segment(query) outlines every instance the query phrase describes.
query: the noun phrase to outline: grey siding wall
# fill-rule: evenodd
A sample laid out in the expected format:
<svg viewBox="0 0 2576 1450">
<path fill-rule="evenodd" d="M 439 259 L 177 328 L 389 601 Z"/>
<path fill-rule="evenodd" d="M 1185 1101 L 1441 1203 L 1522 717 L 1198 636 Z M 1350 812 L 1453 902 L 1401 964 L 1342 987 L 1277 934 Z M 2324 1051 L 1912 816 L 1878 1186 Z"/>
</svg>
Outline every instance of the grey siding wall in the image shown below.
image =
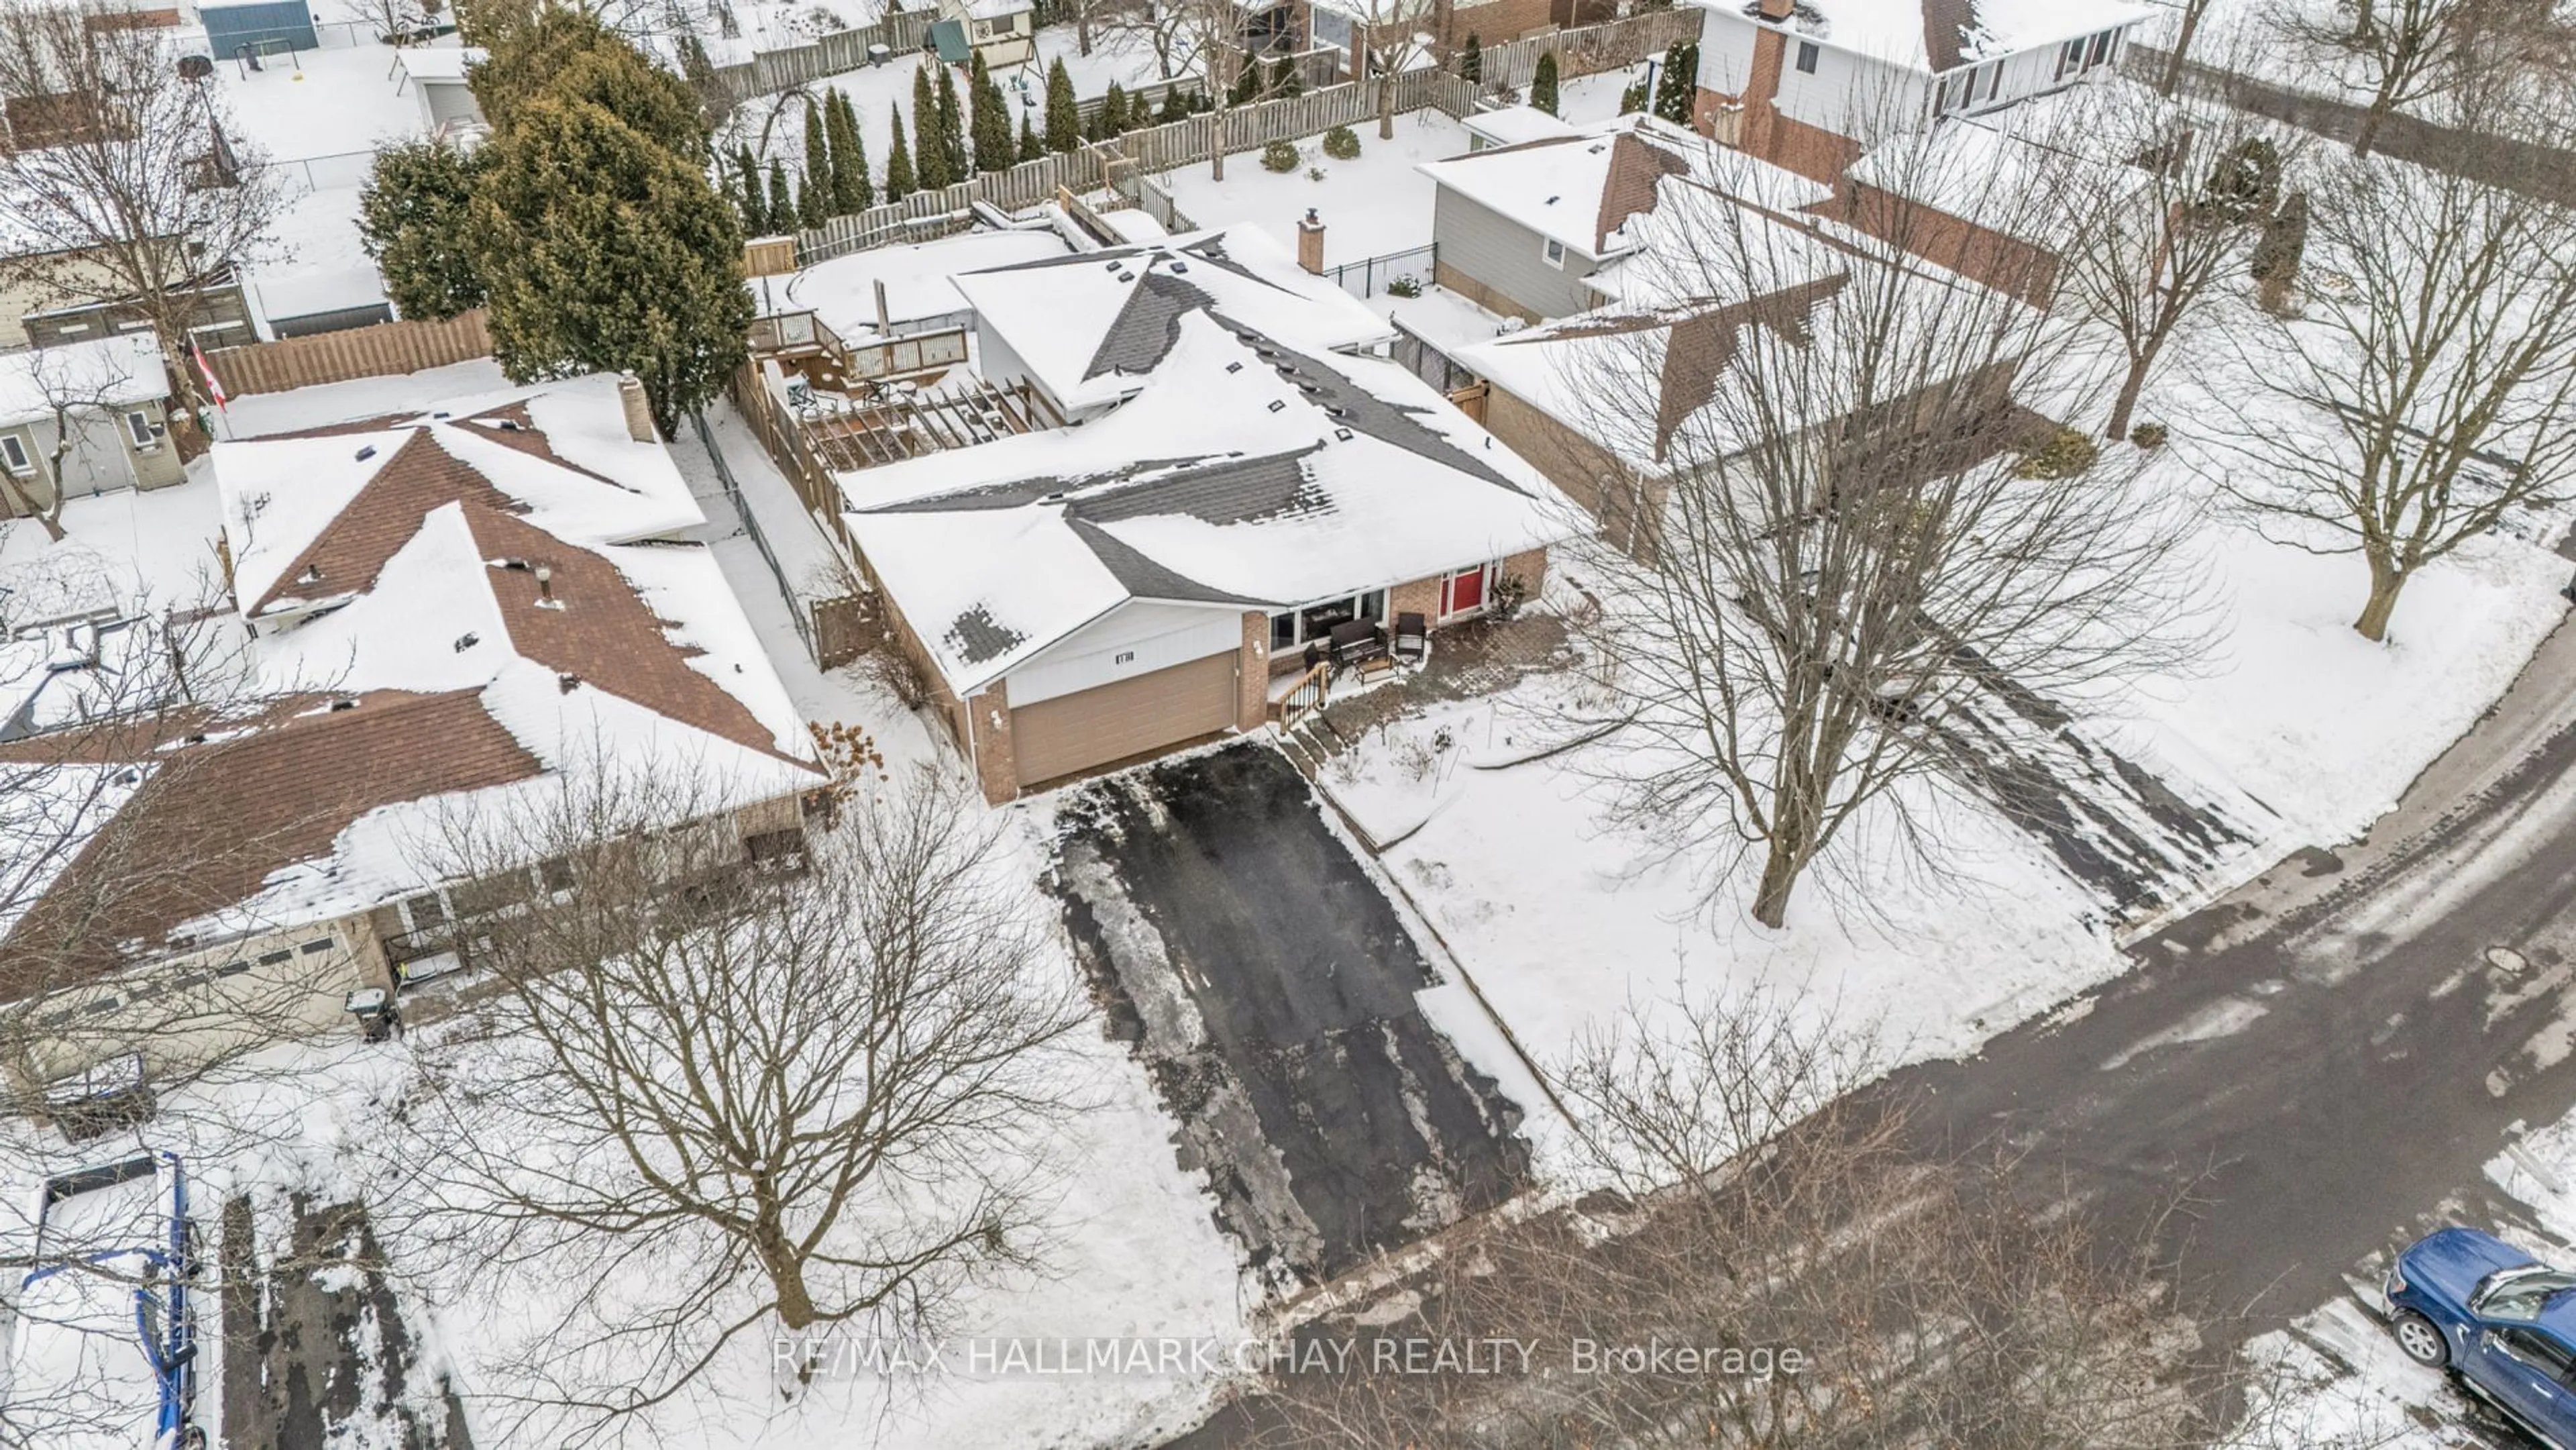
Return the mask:
<svg viewBox="0 0 2576 1450">
<path fill-rule="evenodd" d="M 1594 303 L 1594 294 L 1580 282 L 1595 264 L 1569 248 L 1562 269 L 1548 263 L 1540 234 L 1444 187 L 1438 190 L 1435 205 L 1435 235 L 1440 263 L 1490 290 L 1498 310 L 1518 309 L 1541 318 L 1559 318 L 1585 310 Z"/>
</svg>

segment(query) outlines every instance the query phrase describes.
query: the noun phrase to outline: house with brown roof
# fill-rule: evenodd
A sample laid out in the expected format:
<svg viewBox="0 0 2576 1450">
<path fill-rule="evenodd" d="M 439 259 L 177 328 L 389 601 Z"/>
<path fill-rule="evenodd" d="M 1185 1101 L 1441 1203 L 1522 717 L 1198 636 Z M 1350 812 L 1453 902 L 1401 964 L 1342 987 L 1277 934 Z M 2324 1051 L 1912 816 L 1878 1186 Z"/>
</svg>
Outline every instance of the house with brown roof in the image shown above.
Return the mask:
<svg viewBox="0 0 2576 1450">
<path fill-rule="evenodd" d="M 215 720 L 184 710 L 149 710 L 150 726 L 102 729 L 94 722 L 0 740 L 0 761 L 47 758 L 108 807 L 64 839 L 58 874 L 0 926 L 0 995 L 60 1037 L 49 1072 L 74 1073 L 111 1050 L 185 1058 L 191 1041 L 136 1042 L 186 993 L 208 1003 L 188 1020 L 223 1031 L 221 1003 L 259 996 L 267 1029 L 331 1023 L 354 987 L 400 991 L 471 963 L 474 919 L 536 892 L 565 888 L 539 860 L 498 880 L 442 880 L 433 841 L 447 822 L 506 819 L 592 771 L 633 771 L 692 781 L 692 805 L 743 838 L 746 857 L 793 847 L 805 795 L 824 781 L 803 726 L 710 552 L 683 537 L 704 519 L 627 380 L 597 375 L 215 447 L 213 462 L 236 621 L 247 632 L 245 708 Z M 136 871 L 133 863 L 176 861 L 188 869 Z"/>
<path fill-rule="evenodd" d="M 1593 276 L 1637 249 L 1629 221 L 1655 204 L 1658 183 L 1667 176 L 1719 182 L 1762 195 L 1766 203 L 1788 211 L 1824 200 L 1830 193 L 1807 180 L 1732 152 L 1721 152 L 1690 131 L 1647 116 L 1630 115 L 1512 145 L 1490 146 L 1418 167 L 1435 185 L 1435 281 L 1494 312 L 1534 322 L 1585 312 L 1603 300 Z"/>
<path fill-rule="evenodd" d="M 1894 425 L 1909 431 L 1931 415 L 1992 417 L 2000 425 L 2011 417 L 2016 358 L 1977 367 L 1964 376 L 1925 376 L 1921 393 L 1878 400 L 1872 417 L 1836 416 L 1836 399 L 1800 397 L 1794 411 L 1733 408 L 1730 377 L 1764 357 L 1807 348 L 1818 334 L 1848 320 L 1850 306 L 1868 317 L 1882 288 L 1852 286 L 1866 269 L 1902 268 L 1984 296 L 1982 284 L 1915 263 L 1873 239 L 1808 215 L 1780 212 L 1733 192 L 1678 174 L 1658 181 L 1653 201 L 1626 222 L 1634 249 L 1590 280 L 1604 301 L 1590 310 L 1459 349 L 1454 358 L 1486 382 L 1485 426 L 1595 516 L 1607 541 L 1642 557 L 1651 551 L 1679 471 L 1831 428 Z M 1994 308 L 2035 320 L 2037 313 L 2000 299 Z"/>
</svg>

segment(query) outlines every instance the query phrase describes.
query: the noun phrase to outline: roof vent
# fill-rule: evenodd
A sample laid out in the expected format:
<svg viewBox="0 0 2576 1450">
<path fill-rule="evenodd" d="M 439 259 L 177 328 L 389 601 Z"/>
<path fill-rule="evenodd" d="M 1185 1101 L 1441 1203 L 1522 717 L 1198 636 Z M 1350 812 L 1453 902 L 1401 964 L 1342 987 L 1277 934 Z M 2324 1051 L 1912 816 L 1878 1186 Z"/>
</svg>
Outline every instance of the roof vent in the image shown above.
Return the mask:
<svg viewBox="0 0 2576 1450">
<path fill-rule="evenodd" d="M 473 647 L 479 643 L 479 635 L 469 632 L 458 637 L 454 643 L 454 651 L 460 653 Z"/>
<path fill-rule="evenodd" d="M 1346 427 L 1337 427 L 1334 431 L 1334 435 L 1337 440 L 1345 442 L 1350 441 L 1354 436 L 1353 431 Z"/>
<path fill-rule="evenodd" d="M 551 588 L 552 571 L 550 567 L 542 564 L 535 567 L 534 574 L 540 596 L 537 602 L 538 608 L 563 608 L 562 602 L 556 599 Z"/>
<path fill-rule="evenodd" d="M 449 411 L 442 410 L 433 412 L 431 416 L 434 420 L 445 420 L 452 416 Z"/>
<path fill-rule="evenodd" d="M 1135 280 L 1135 273 L 1131 271 L 1123 270 L 1117 274 L 1118 278 L 1121 282 L 1131 282 Z"/>
<path fill-rule="evenodd" d="M 522 425 L 514 419 L 505 418 L 498 421 L 496 426 L 503 431 L 522 431 Z"/>
<path fill-rule="evenodd" d="M 499 567 L 505 570 L 526 572 L 531 566 L 527 560 L 519 558 L 506 558 L 499 561 Z"/>
<path fill-rule="evenodd" d="M 1113 257 L 1106 262 L 1107 269 L 1112 272 L 1120 270 L 1123 265 L 1123 258 Z"/>
<path fill-rule="evenodd" d="M 568 694 L 574 691 L 581 683 L 579 676 L 569 672 L 558 673 L 559 691 L 564 694 Z"/>
<path fill-rule="evenodd" d="M 319 583 L 324 576 L 317 564 L 309 564 L 297 577 L 297 582 L 303 584 Z"/>
<path fill-rule="evenodd" d="M 1228 363 L 1225 369 L 1228 374 L 1238 373 L 1242 370 L 1243 364 L 1239 359 Z"/>
<path fill-rule="evenodd" d="M 1069 496 L 1067 492 L 1059 490 L 1042 495 L 1038 501 L 1043 504 L 1054 504 L 1064 502 Z"/>
<path fill-rule="evenodd" d="M 352 698 L 335 699 L 329 706 L 330 712 L 340 712 L 356 709 L 359 702 Z"/>
<path fill-rule="evenodd" d="M 1174 259 L 1171 265 L 1171 270 L 1175 275 L 1188 273 L 1187 263 Z"/>
<path fill-rule="evenodd" d="M 1268 405 L 1267 411 L 1274 413 L 1284 410 L 1287 405 L 1285 400 L 1273 399 Z"/>
<path fill-rule="evenodd" d="M 360 448 L 355 455 L 356 461 L 365 461 L 375 456 L 377 450 L 374 445 L 368 445 Z"/>
<path fill-rule="evenodd" d="M 1562 198 L 1558 195 L 1552 195 L 1546 199 L 1546 205 L 1554 205 Z"/>
</svg>

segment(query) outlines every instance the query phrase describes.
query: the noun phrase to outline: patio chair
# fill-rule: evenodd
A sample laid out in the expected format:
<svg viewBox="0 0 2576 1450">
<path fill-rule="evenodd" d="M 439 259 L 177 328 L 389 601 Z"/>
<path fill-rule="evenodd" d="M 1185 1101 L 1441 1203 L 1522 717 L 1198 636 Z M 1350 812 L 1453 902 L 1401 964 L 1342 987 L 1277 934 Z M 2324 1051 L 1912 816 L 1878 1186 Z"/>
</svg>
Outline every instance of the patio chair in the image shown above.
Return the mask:
<svg viewBox="0 0 2576 1450">
<path fill-rule="evenodd" d="M 1355 620 L 1333 627 L 1329 636 L 1331 656 L 1337 670 L 1352 667 L 1364 660 L 1385 654 L 1386 650 L 1384 640 L 1377 626 L 1370 622 Z"/>
<path fill-rule="evenodd" d="M 1398 614 L 1391 644 L 1391 651 L 1397 658 L 1420 662 L 1427 657 L 1427 624 L 1423 614 L 1406 612 Z"/>
</svg>

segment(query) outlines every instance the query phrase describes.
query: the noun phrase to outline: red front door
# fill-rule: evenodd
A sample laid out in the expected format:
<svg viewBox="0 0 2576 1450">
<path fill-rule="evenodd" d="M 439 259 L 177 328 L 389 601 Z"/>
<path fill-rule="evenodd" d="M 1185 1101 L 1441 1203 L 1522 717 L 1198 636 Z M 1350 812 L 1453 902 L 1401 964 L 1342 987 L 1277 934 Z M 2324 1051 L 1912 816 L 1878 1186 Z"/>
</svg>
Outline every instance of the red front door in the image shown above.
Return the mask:
<svg viewBox="0 0 2576 1450">
<path fill-rule="evenodd" d="M 1480 567 L 1448 576 L 1444 586 L 1443 616 L 1452 616 L 1480 608 L 1484 601 L 1484 569 Z"/>
</svg>

